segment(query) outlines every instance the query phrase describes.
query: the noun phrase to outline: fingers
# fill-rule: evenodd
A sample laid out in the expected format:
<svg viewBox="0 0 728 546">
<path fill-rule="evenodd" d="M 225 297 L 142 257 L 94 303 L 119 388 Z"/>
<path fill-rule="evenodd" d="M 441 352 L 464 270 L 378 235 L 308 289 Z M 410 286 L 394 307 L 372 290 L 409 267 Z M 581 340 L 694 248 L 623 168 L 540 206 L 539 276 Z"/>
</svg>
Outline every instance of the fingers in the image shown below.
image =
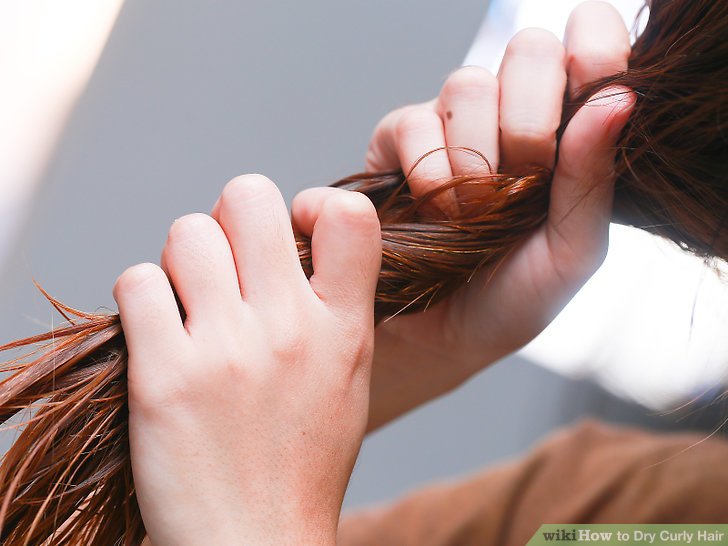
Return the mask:
<svg viewBox="0 0 728 546">
<path fill-rule="evenodd" d="M 307 285 L 307 280 L 301 267 L 288 213 L 283 197 L 273 182 L 261 175 L 246 175 L 235 178 L 227 184 L 212 214 L 220 224 L 229 242 L 237 269 L 238 277 L 244 299 L 251 303 L 272 306 L 274 301 L 280 303 L 287 300 L 292 293 Z"/>
<path fill-rule="evenodd" d="M 546 235 L 555 264 L 570 267 L 564 274 L 589 275 L 602 263 L 608 244 L 608 233 L 613 197 L 615 146 L 617 138 L 632 110 L 636 97 L 628 88 L 615 87 L 600 91 L 598 100 L 591 99 L 578 111 L 567 127 L 560 143 L 558 164 L 553 179 L 549 217 L 546 226 Z M 570 15 L 565 34 L 566 58 L 569 92 L 572 97 L 584 85 L 626 69 L 630 50 L 629 34 L 619 13 L 608 2 L 588 1 L 579 5 Z"/>
<path fill-rule="evenodd" d="M 555 265 L 571 264 L 586 271 L 577 273 L 591 274 L 602 261 L 607 248 L 609 222 L 611 215 L 614 180 L 614 162 L 616 141 L 633 108 L 637 96 L 630 90 L 622 87 L 612 87 L 602 91 L 578 111 L 568 125 L 561 139 L 559 157 L 552 184 L 550 208 L 546 228 L 547 237 Z"/>
<path fill-rule="evenodd" d="M 296 229 L 310 238 L 313 233 L 314 225 L 321 212 L 322 205 L 331 196 L 347 190 L 331 187 L 316 187 L 303 190 L 294 197 L 291 208 L 291 220 Z"/>
<path fill-rule="evenodd" d="M 406 108 L 399 116 L 392 129 L 392 136 L 402 170 L 408 177 L 408 183 L 413 194 L 418 196 L 436 188 L 453 176 L 447 152 L 443 149 L 446 145 L 443 121 L 431 106 Z M 433 202 L 446 213 L 452 213 L 455 209 L 455 197 L 452 190 L 437 196 Z M 432 150 L 437 151 L 425 157 Z"/>
<path fill-rule="evenodd" d="M 433 108 L 427 103 L 422 105 L 412 105 L 397 109 L 384 116 L 376 126 L 372 135 L 366 155 L 365 164 L 365 170 L 368 172 L 377 172 L 402 169 L 396 145 L 395 130 L 399 118 L 404 111 L 408 109 L 420 107 L 427 108 Z"/>
<path fill-rule="evenodd" d="M 373 315 L 374 292 L 378 281 L 381 259 L 381 231 L 375 208 L 369 199 L 361 193 L 332 188 L 311 188 L 298 194 L 292 203 L 292 216 L 295 226 L 311 238 L 313 267 L 314 273 L 310 280 L 311 286 L 321 300 L 330 305 L 345 309 L 363 309 L 365 320 L 370 320 Z"/>
<path fill-rule="evenodd" d="M 446 81 L 439 96 L 437 107 L 445 128 L 445 140 L 448 147 L 462 147 L 476 150 L 485 156 L 493 172 L 497 171 L 499 159 L 498 140 L 498 116 L 499 88 L 497 79 L 485 69 L 478 67 L 464 67 L 452 74 Z M 481 157 L 456 149 L 447 149 L 453 175 L 488 175 L 491 170 Z"/>
<path fill-rule="evenodd" d="M 509 167 L 525 166 L 533 163 L 553 169 L 556 149 L 556 132 L 560 124 L 563 98 L 566 84 L 565 57 L 564 48 L 559 40 L 551 33 L 543 29 L 529 28 L 518 33 L 509 43 L 499 72 L 500 96 L 501 162 Z"/>
<path fill-rule="evenodd" d="M 630 44 L 629 33 L 619 12 L 610 3 L 598 1 L 586 1 L 572 11 L 566 27 L 565 40 L 569 81 L 569 91 L 572 97 L 578 89 L 588 83 L 627 69 L 627 63 L 630 53 Z"/>
<path fill-rule="evenodd" d="M 140 264 L 127 269 L 118 279 L 113 290 L 113 295 L 118 304 L 127 346 L 131 354 L 143 360 L 168 352 L 169 346 L 182 347 L 188 340 L 171 286 L 164 272 L 155 264 Z"/>
<path fill-rule="evenodd" d="M 442 132 L 442 123 L 433 118 L 430 114 L 435 112 L 435 100 L 424 103 L 406 106 L 395 110 L 387 114 L 377 125 L 372 136 L 366 157 L 366 171 L 373 172 L 400 169 L 407 173 L 420 156 L 409 159 L 400 157 L 400 146 L 398 135 L 403 134 L 408 134 L 406 125 L 413 125 L 412 121 L 406 118 L 411 117 L 423 117 L 427 120 L 421 124 L 428 134 L 422 135 L 416 135 L 424 145 L 432 145 L 422 153 L 444 146 L 444 136 L 437 134 Z M 448 166 L 444 172 L 449 172 Z"/>
<path fill-rule="evenodd" d="M 203 214 L 191 214 L 176 220 L 170 229 L 167 241 L 162 254 L 162 266 L 169 276 L 186 314 L 185 326 L 189 330 L 197 323 L 211 325 L 225 324 L 232 318 L 231 313 L 241 298 L 233 257 L 230 246 L 220 225 L 212 218 Z"/>
<path fill-rule="evenodd" d="M 367 171 L 384 170 L 400 167 L 409 176 L 408 181 L 413 194 L 419 196 L 440 186 L 453 176 L 487 174 L 498 169 L 498 84 L 496 79 L 484 69 L 477 67 L 465 67 L 453 73 L 446 81 L 438 99 L 423 104 L 406 107 L 395 111 L 386 116 L 376 128 L 367 155 Z M 434 204 L 449 216 L 455 216 L 458 211 L 455 190 L 450 190 L 434 198 Z M 454 148 L 465 148 L 477 151 L 485 157 L 490 166 L 477 154 Z M 427 154 L 447 146 L 451 149 Z"/>
</svg>

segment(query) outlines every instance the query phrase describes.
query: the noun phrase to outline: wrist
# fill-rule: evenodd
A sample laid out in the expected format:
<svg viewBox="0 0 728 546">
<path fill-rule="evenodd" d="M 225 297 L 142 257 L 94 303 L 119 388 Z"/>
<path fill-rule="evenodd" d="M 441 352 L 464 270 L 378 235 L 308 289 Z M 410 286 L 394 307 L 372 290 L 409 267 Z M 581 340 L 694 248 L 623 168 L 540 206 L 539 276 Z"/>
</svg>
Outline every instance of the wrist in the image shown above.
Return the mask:
<svg viewBox="0 0 728 546">
<path fill-rule="evenodd" d="M 230 545 L 277 546 L 281 544 L 320 545 L 324 546 L 335 545 L 339 519 L 341 502 L 328 502 L 332 497 L 328 495 L 322 498 L 317 491 L 312 491 L 293 503 L 290 498 L 276 500 L 272 497 L 248 498 L 249 502 L 230 502 L 235 506 L 212 505 L 204 512 L 182 518 L 176 517 L 166 522 L 154 519 L 147 524 L 148 540 L 153 546 L 208 546 L 212 544 L 224 546 Z M 268 493 L 276 486 L 270 483 Z"/>
<path fill-rule="evenodd" d="M 140 546 L 208 546 L 212 544 L 226 546 L 248 545 L 253 546 L 278 546 L 282 544 L 295 544 L 303 546 L 336 546 L 336 529 L 316 529 L 307 524 L 301 525 L 294 529 L 290 528 L 283 531 L 272 529 L 265 531 L 247 528 L 237 529 L 223 529 L 212 527 L 195 536 L 188 536 L 181 540 L 179 536 L 168 540 L 161 538 L 152 539 L 148 534 Z"/>
<path fill-rule="evenodd" d="M 397 365 L 400 370 L 384 369 L 383 363 L 380 368 L 381 373 L 373 372 L 371 388 L 369 412 L 366 433 L 370 433 L 426 403 L 445 395 L 457 388 L 484 366 L 476 367 L 462 366 L 457 373 L 452 369 L 443 372 L 432 367 L 421 366 L 422 362 L 410 361 L 400 361 Z M 435 365 L 442 367 L 457 367 L 450 361 L 442 360 Z M 409 366 L 412 370 L 401 370 L 402 366 Z M 376 360 L 373 369 L 377 369 Z"/>
<path fill-rule="evenodd" d="M 462 384 L 479 371 L 508 354 L 510 351 L 483 350 L 466 348 L 461 344 L 448 345 L 448 350 L 438 347 L 426 347 L 391 331 L 377 332 L 372 373 L 369 416 L 367 433 L 371 432 L 425 403 L 448 393 Z"/>
</svg>

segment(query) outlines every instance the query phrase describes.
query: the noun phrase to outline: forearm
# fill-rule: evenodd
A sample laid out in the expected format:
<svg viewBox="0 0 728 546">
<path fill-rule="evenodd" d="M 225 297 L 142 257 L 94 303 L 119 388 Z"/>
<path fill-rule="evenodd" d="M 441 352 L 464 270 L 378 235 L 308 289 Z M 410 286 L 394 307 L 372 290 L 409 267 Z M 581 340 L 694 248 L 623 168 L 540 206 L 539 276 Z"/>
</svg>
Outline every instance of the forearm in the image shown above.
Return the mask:
<svg viewBox="0 0 728 546">
<path fill-rule="evenodd" d="M 416 408 L 455 389 L 479 371 L 506 355 L 508 351 L 447 351 L 442 348 L 426 346 L 391 332 L 377 332 L 375 347 L 370 396 L 369 418 L 367 428 L 368 433 L 373 431 Z"/>
</svg>

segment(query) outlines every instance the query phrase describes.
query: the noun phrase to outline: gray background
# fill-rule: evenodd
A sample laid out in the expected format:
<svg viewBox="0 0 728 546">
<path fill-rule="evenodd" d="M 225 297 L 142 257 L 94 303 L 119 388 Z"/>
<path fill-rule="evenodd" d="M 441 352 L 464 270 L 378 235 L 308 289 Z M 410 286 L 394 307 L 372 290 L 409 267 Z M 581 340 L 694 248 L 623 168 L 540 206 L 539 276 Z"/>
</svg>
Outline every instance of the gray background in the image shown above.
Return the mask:
<svg viewBox="0 0 728 546">
<path fill-rule="evenodd" d="M 34 277 L 54 296 L 80 309 L 116 308 L 110 291 L 118 274 L 134 262 L 157 261 L 171 221 L 187 212 L 208 212 L 225 182 L 239 173 L 262 172 L 277 182 L 288 201 L 303 187 L 325 184 L 362 169 L 364 154 L 373 126 L 389 109 L 434 97 L 448 73 L 459 65 L 485 12 L 484 0 L 395 0 L 247 2 L 233 1 L 181 2 L 128 0 L 98 67 L 69 124 L 45 179 L 28 228 L 0 285 L 0 338 L 8 340 L 45 330 L 58 319 L 31 284 Z M 424 482 L 461 475 L 484 465 L 522 453 L 552 429 L 589 413 L 622 422 L 640 422 L 656 428 L 711 427 L 715 419 L 704 413 L 679 422 L 648 415 L 646 411 L 620 402 L 591 385 L 562 379 L 531 364 L 512 358 L 489 369 L 452 395 L 432 403 L 368 438 L 353 476 L 346 506 L 350 507 L 391 498 Z M 4 446 L 13 438 L 5 433 Z"/>
</svg>

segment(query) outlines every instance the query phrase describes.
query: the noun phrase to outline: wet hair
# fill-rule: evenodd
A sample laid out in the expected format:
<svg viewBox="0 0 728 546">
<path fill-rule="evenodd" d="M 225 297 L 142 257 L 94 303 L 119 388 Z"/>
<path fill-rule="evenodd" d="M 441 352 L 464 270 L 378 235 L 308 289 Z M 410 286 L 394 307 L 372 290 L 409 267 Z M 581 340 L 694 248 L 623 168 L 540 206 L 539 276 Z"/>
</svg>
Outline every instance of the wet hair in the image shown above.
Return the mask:
<svg viewBox="0 0 728 546">
<path fill-rule="evenodd" d="M 5 363 L 1 370 L 12 374 L 0 383 L 0 417 L 9 426 L 23 429 L 0 464 L 0 542 L 5 545 L 38 544 L 140 544 L 146 532 L 137 504 L 129 454 L 126 370 L 128 354 L 118 314 L 89 314 L 69 307 L 42 292 L 68 322 L 61 328 L 2 346 L 0 350 L 23 349 L 29 353 Z M 617 180 L 614 207 L 614 219 L 660 235 L 701 257 L 728 258 L 726 223 L 728 215 L 728 0 L 653 0 L 647 25 L 633 46 L 628 70 L 584 86 L 573 101 L 566 102 L 560 136 L 571 117 L 599 90 L 614 83 L 633 90 L 638 100 L 615 150 Z M 532 165 L 518 172 L 456 177 L 420 198 L 411 195 L 403 172 L 367 173 L 349 177 L 333 185 L 366 194 L 377 207 L 382 229 L 383 258 L 375 305 L 376 321 L 403 312 L 418 312 L 448 296 L 482 268 L 494 268 L 547 217 L 552 172 Z M 465 185 L 473 188 L 459 194 L 459 215 L 451 219 L 433 213 L 432 200 L 439 192 Z M 302 266 L 307 275 L 313 274 L 309 239 L 296 235 Z"/>
</svg>

